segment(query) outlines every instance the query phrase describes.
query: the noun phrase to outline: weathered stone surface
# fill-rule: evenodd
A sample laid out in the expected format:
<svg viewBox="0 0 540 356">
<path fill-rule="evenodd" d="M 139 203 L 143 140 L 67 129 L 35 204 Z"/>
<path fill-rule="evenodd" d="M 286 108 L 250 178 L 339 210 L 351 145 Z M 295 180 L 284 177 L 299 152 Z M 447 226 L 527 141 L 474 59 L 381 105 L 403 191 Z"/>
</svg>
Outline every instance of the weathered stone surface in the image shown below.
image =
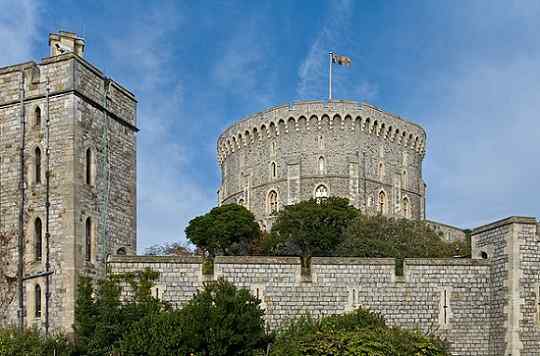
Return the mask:
<svg viewBox="0 0 540 356">
<path fill-rule="evenodd" d="M 329 196 L 347 197 L 353 205 L 368 213 L 375 213 L 381 209 L 380 193 L 384 191 L 384 215 L 420 219 L 424 218 L 425 185 L 422 179 L 422 161 L 425 154 L 426 133 L 420 126 L 388 113 L 370 105 L 347 101 L 303 101 L 288 105 L 275 107 L 241 120 L 225 130 L 218 140 L 218 159 L 222 173 L 222 182 L 219 194 L 219 204 L 235 202 L 244 205 L 252 211 L 262 226 L 269 227 L 272 221 L 271 213 L 270 192 L 275 191 L 278 196 L 278 207 L 317 197 L 316 188 L 324 186 Z"/>
<path fill-rule="evenodd" d="M 32 62 L 0 69 L 0 232 L 17 232 L 21 190 L 19 185 L 20 169 L 20 140 L 22 135 L 21 112 L 24 116 L 24 160 L 25 188 L 24 221 L 25 247 L 24 276 L 29 277 L 45 271 L 46 252 L 44 243 L 42 259 L 37 261 L 35 251 L 35 222 L 38 217 L 42 221 L 44 241 L 46 221 L 46 174 L 47 126 L 49 134 L 50 160 L 50 215 L 48 221 L 50 233 L 49 255 L 51 264 L 49 313 L 51 330 L 61 329 L 70 330 L 73 322 L 75 294 L 78 275 L 103 276 L 105 258 L 123 248 L 128 255 L 136 253 L 136 100 L 132 94 L 115 82 L 108 79 L 97 68 L 72 52 L 44 59 L 40 64 Z M 29 326 L 43 327 L 45 317 L 45 277 L 28 278 L 24 284 L 25 323 Z M 87 218 L 91 218 L 93 224 L 92 261 L 85 261 L 85 224 Z M 89 148 L 92 152 L 95 176 L 91 185 L 86 183 L 86 153 Z M 42 292 L 42 317 L 35 317 L 34 304 L 34 287 L 40 285 Z M 15 300 L 10 307 L 10 318 L 0 321 L 3 324 L 15 323 L 17 313 Z M 36 148 L 41 151 L 41 169 L 40 182 L 36 178 Z M 36 109 L 41 111 L 41 122 L 36 122 Z"/>
</svg>

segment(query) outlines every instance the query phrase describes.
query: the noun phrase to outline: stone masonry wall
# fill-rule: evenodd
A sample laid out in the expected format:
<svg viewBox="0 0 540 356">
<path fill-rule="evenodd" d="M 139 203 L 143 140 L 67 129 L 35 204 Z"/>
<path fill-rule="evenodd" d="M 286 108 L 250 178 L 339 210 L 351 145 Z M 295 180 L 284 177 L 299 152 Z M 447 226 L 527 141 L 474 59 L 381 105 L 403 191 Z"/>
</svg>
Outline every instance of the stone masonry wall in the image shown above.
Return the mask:
<svg viewBox="0 0 540 356">
<path fill-rule="evenodd" d="M 81 273 L 97 277 L 105 275 L 105 261 L 107 256 L 121 251 L 133 255 L 136 249 L 136 100 L 131 93 L 106 77 L 96 68 L 82 58 L 69 53 L 59 56 L 46 58 L 39 64 L 32 62 L 0 69 L 0 231 L 17 233 L 21 191 L 19 186 L 20 164 L 19 152 L 22 129 L 20 121 L 20 83 L 24 75 L 24 119 L 25 123 L 24 168 L 25 177 L 24 236 L 24 313 L 26 326 L 43 327 L 45 318 L 45 277 L 41 275 L 45 270 L 46 183 L 46 117 L 49 116 L 50 178 L 50 254 L 50 282 L 49 317 L 51 330 L 70 330 L 73 322 L 77 276 Z M 92 247 L 94 253 L 91 261 L 85 261 L 85 221 L 91 215 L 94 224 Z M 43 251 L 41 260 L 36 260 L 34 223 L 38 217 L 42 221 Z M 86 151 L 92 149 L 95 180 L 93 184 L 86 184 Z M 34 293 L 37 284 L 42 290 L 42 314 L 36 318 Z M 17 299 L 9 307 L 8 320 L 0 320 L 1 325 L 16 323 Z M 40 183 L 36 178 L 36 148 L 42 153 Z M 105 208 L 103 191 L 108 191 L 109 201 Z M 35 121 L 38 107 L 41 112 L 41 123 Z M 48 100 L 46 96 L 47 80 L 50 88 Z M 107 230 L 103 229 L 105 215 Z"/>
<path fill-rule="evenodd" d="M 279 207 L 315 197 L 317 187 L 324 186 L 329 196 L 347 197 L 353 205 L 369 213 L 375 213 L 380 207 L 379 194 L 382 190 L 386 194 L 384 213 L 393 216 L 420 219 L 424 217 L 424 183 L 422 179 L 422 162 L 425 152 L 426 135 L 423 129 L 419 126 L 366 104 L 342 101 L 323 102 L 311 101 L 276 107 L 251 116 L 234 124 L 221 135 L 218 141 L 218 158 L 222 173 L 219 203 L 224 204 L 236 202 L 249 208 L 264 226 L 272 220 L 268 194 L 274 190 L 278 195 Z"/>
<path fill-rule="evenodd" d="M 223 277 L 240 287 L 246 288 L 261 299 L 268 325 L 274 329 L 292 318 L 308 312 L 317 317 L 345 312 L 360 306 L 367 307 L 382 314 L 389 324 L 421 329 L 425 332 L 433 332 L 449 339 L 454 355 L 492 355 L 489 350 L 490 314 L 489 298 L 491 294 L 490 275 L 490 262 L 481 260 L 451 259 L 438 259 L 406 260 L 404 276 L 396 276 L 394 259 L 333 258 L 312 258 L 311 275 L 302 274 L 300 259 L 292 257 L 221 257 L 215 258 L 214 275 L 202 276 L 202 260 L 195 257 L 133 257 L 112 256 L 109 265 L 111 273 L 133 272 L 148 267 L 161 273 L 158 283 L 161 298 L 180 306 L 192 297 L 197 288 L 201 288 L 204 281 Z"/>
<path fill-rule="evenodd" d="M 540 285 L 539 281 L 540 267 L 540 251 L 538 245 L 538 235 L 536 218 L 512 217 L 474 229 L 472 233 L 472 257 L 477 259 L 488 258 L 491 262 L 491 280 L 492 288 L 490 300 L 491 315 L 490 352 L 494 355 L 537 355 L 540 347 L 540 325 L 539 321 L 540 305 Z"/>
</svg>

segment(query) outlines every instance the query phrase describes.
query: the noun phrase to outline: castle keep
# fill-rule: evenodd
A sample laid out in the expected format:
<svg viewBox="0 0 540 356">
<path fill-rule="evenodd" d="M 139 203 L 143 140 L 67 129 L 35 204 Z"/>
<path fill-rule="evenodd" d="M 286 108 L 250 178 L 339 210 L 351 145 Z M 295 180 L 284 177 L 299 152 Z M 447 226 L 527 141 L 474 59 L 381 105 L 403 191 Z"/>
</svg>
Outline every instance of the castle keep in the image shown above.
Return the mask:
<svg viewBox="0 0 540 356">
<path fill-rule="evenodd" d="M 73 322 L 77 275 L 82 274 L 99 277 L 104 275 L 106 257 L 111 254 L 134 254 L 136 249 L 136 99 L 131 93 L 84 59 L 85 41 L 72 33 L 61 32 L 49 36 L 50 55 L 39 63 L 29 62 L 0 69 L 0 233 L 18 236 L 18 248 L 13 251 L 13 268 L 11 277 L 18 276 L 19 284 L 13 292 L 13 300 L 4 316 L 3 324 L 21 321 L 27 326 L 55 329 L 70 329 Z"/>
<path fill-rule="evenodd" d="M 405 259 L 402 275 L 396 273 L 394 259 L 339 258 L 313 257 L 309 269 L 296 257 L 216 257 L 213 271 L 205 274 L 201 257 L 158 257 L 136 256 L 136 100 L 133 94 L 84 59 L 85 41 L 70 32 L 49 35 L 50 55 L 39 63 L 31 62 L 0 68 L 0 233 L 16 237 L 16 245 L 10 250 L 6 281 L 18 281 L 2 292 L 0 302 L 9 301 L 1 313 L 0 325 L 18 324 L 49 330 L 72 330 L 77 280 L 82 274 L 100 279 L 108 273 L 135 272 L 148 267 L 160 273 L 153 295 L 181 307 L 206 282 L 222 277 L 248 289 L 261 300 L 269 327 L 274 328 L 307 311 L 315 316 L 342 313 L 361 306 L 381 313 L 390 324 L 438 334 L 448 339 L 453 355 L 515 356 L 537 355 L 540 348 L 540 227 L 535 218 L 511 217 L 472 230 L 472 259 Z M 239 203 L 252 210 L 262 227 L 270 228 L 275 210 L 306 199 L 340 195 L 366 213 L 425 220 L 426 210 L 426 186 L 422 178 L 422 163 L 425 153 L 426 133 L 420 126 L 366 104 L 347 101 L 305 101 L 270 109 L 233 124 L 218 139 L 218 159 L 222 173 L 218 204 Z M 428 221 L 449 240 L 464 237 L 461 229 Z"/>
<path fill-rule="evenodd" d="M 272 108 L 244 119 L 232 125 L 218 138 L 218 160 L 222 174 L 222 182 L 219 194 L 219 204 L 235 203 L 242 204 L 252 211 L 261 225 L 266 228 L 271 223 L 272 214 L 283 206 L 293 204 L 303 200 L 336 196 L 348 198 L 352 205 L 367 213 L 382 213 L 389 216 L 421 219 L 425 219 L 425 184 L 422 178 L 422 163 L 425 153 L 426 132 L 419 126 L 370 105 L 347 101 L 304 101 Z"/>
</svg>

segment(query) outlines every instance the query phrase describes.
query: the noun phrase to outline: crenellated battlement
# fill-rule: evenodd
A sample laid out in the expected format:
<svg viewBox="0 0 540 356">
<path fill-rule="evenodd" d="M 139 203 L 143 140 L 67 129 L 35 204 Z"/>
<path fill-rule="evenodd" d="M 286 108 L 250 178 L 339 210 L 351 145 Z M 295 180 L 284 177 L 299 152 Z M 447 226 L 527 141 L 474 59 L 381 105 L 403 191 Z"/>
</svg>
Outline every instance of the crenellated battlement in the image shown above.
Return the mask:
<svg viewBox="0 0 540 356">
<path fill-rule="evenodd" d="M 288 134 L 290 130 L 301 131 L 301 130 L 312 131 L 320 130 L 326 119 L 331 129 L 336 128 L 353 132 L 359 130 L 369 135 L 377 136 L 382 140 L 390 141 L 409 149 L 423 157 L 425 153 L 426 133 L 422 127 L 398 116 L 386 112 L 370 104 L 342 100 L 338 101 L 302 101 L 277 106 L 241 119 L 223 132 L 219 137 L 217 146 L 218 160 L 221 167 L 227 156 L 244 146 L 250 145 L 265 138 L 277 137 L 283 134 Z"/>
</svg>

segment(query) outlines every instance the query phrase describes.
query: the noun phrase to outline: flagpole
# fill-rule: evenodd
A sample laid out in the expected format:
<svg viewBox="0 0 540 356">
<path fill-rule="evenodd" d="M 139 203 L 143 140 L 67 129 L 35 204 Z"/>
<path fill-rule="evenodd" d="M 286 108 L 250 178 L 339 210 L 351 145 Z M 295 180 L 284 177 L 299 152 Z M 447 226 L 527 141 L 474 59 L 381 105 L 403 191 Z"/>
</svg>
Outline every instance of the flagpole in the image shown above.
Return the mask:
<svg viewBox="0 0 540 356">
<path fill-rule="evenodd" d="M 329 52 L 329 93 L 329 99 L 327 100 L 331 101 L 332 99 L 332 72 L 333 52 Z"/>
</svg>

